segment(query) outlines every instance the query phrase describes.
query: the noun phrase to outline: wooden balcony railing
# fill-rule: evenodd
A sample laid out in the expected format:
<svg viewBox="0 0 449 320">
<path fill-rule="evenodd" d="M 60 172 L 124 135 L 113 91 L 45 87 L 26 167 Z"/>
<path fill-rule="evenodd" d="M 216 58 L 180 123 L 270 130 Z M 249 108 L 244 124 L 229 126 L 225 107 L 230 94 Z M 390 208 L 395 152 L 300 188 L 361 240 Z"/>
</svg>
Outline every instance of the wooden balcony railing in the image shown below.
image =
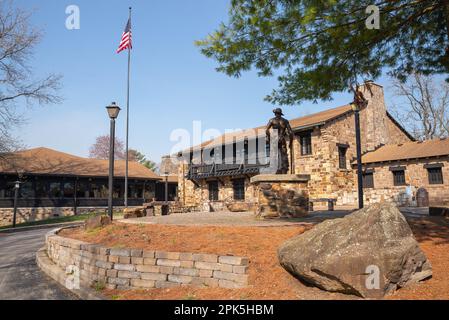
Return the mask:
<svg viewBox="0 0 449 320">
<path fill-rule="evenodd" d="M 265 164 L 217 164 L 192 164 L 190 165 L 188 173 L 186 177 L 191 180 L 195 180 L 209 178 L 231 176 L 251 174 L 259 174 L 261 168 L 269 166 Z"/>
</svg>

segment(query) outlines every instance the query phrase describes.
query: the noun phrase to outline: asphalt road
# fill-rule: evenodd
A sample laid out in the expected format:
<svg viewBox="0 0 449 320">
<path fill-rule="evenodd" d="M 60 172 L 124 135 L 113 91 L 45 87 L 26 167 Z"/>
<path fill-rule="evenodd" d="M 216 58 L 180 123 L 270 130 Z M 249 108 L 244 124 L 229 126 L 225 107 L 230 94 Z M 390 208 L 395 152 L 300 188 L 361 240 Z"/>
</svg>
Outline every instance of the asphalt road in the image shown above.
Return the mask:
<svg viewBox="0 0 449 320">
<path fill-rule="evenodd" d="M 35 259 L 35 255 L 38 249 L 43 248 L 45 235 L 50 229 L 39 229 L 41 230 L 24 231 L 10 234 L 0 233 L 0 300 L 73 300 L 77 298 L 43 273 L 37 266 Z"/>
</svg>

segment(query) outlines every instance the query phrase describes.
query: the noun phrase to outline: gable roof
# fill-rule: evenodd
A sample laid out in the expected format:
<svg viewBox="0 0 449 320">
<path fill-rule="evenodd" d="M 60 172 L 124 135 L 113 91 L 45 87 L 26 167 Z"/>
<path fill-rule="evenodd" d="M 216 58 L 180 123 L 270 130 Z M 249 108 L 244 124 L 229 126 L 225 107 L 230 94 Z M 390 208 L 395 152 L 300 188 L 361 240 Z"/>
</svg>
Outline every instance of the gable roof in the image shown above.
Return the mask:
<svg viewBox="0 0 449 320">
<path fill-rule="evenodd" d="M 366 164 L 371 163 L 390 161 L 406 160 L 413 159 L 433 157 L 444 156 L 449 156 L 449 139 L 436 139 L 436 140 L 408 142 L 407 143 L 392 145 L 385 145 L 374 151 L 366 153 L 362 157 L 362 163 Z"/>
<path fill-rule="evenodd" d="M 0 154 L 0 173 L 16 173 L 21 170 L 25 174 L 67 175 L 68 176 L 91 177 L 108 177 L 109 171 L 109 160 L 93 159 L 84 158 L 42 147 L 12 153 Z M 139 163 L 130 161 L 129 164 L 129 177 L 137 179 L 160 180 L 160 177 L 152 171 Z M 114 164 L 114 177 L 124 177 L 126 162 L 123 160 L 116 160 Z"/>
<path fill-rule="evenodd" d="M 412 141 L 417 141 L 415 137 L 410 134 L 393 116 L 387 111 L 386 113 L 388 118 L 393 122 L 396 126 L 397 127 Z"/>
<path fill-rule="evenodd" d="M 352 112 L 351 105 L 346 105 L 330 109 L 320 112 L 316 113 L 306 116 L 297 118 L 290 120 L 290 124 L 293 130 L 297 129 L 296 130 L 312 126 L 321 125 L 333 120 L 346 114 Z"/>
<path fill-rule="evenodd" d="M 350 105 L 345 105 L 339 107 L 330 109 L 309 115 L 289 120 L 291 127 L 295 131 L 308 128 L 313 126 L 322 125 L 346 114 L 352 112 L 352 109 Z M 246 138 L 265 137 L 265 133 L 266 125 L 251 129 L 247 129 L 224 134 L 214 139 L 205 142 L 190 149 L 196 150 L 207 147 L 214 147 L 219 145 L 242 141 Z"/>
</svg>

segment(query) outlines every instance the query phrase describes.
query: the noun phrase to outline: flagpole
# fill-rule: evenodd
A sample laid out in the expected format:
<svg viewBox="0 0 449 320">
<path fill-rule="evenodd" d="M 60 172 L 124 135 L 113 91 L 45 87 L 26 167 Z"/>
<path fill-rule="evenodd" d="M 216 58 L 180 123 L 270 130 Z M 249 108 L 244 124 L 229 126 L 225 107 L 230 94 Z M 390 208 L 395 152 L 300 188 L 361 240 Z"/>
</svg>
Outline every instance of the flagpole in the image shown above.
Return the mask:
<svg viewBox="0 0 449 320">
<path fill-rule="evenodd" d="M 128 180 L 129 158 L 129 112 L 130 90 L 130 77 L 131 55 L 131 48 L 132 47 L 128 46 L 128 64 L 127 87 L 127 94 L 126 127 L 126 159 L 125 182 L 125 187 L 124 202 L 125 208 L 128 208 Z M 131 21 L 131 12 L 132 8 L 130 6 L 129 8 L 129 21 Z"/>
</svg>

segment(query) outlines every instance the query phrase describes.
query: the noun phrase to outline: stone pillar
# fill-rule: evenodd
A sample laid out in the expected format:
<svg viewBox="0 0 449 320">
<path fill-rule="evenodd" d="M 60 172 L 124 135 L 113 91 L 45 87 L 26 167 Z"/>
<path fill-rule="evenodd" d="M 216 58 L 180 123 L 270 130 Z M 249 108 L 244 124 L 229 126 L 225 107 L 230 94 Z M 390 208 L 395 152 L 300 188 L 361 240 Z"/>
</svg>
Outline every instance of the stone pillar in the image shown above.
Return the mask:
<svg viewBox="0 0 449 320">
<path fill-rule="evenodd" d="M 283 175 L 263 174 L 251 178 L 251 183 L 255 186 L 258 203 L 256 207 L 255 213 L 257 217 L 262 218 L 301 217 L 307 215 L 309 203 L 309 197 L 307 188 L 310 175 Z"/>
</svg>

